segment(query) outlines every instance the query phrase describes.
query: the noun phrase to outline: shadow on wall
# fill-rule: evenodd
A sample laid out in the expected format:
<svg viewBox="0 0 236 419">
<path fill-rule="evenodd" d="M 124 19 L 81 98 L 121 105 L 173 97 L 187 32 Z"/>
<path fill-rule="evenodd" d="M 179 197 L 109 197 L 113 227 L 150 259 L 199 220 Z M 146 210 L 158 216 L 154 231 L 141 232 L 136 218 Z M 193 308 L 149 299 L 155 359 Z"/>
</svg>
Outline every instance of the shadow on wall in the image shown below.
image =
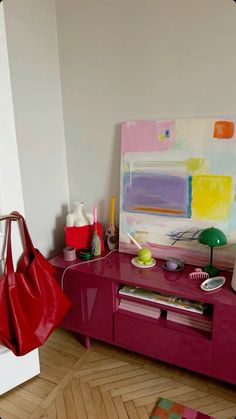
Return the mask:
<svg viewBox="0 0 236 419">
<path fill-rule="evenodd" d="M 68 213 L 68 206 L 64 204 L 61 208 L 61 214 L 55 218 L 55 227 L 53 231 L 53 250 L 49 253 L 48 257 L 51 258 L 53 257 L 60 252 L 61 252 L 65 245 L 64 227 L 67 213 Z"/>
<path fill-rule="evenodd" d="M 108 201 L 106 203 L 106 207 L 103 212 L 105 216 L 104 218 L 109 222 L 110 206 L 112 196 L 115 195 L 116 199 L 115 214 L 115 224 L 118 228 L 119 222 L 119 205 L 120 183 L 120 139 L 121 135 L 120 132 L 121 128 L 121 124 L 116 124 L 114 128 L 113 141 L 113 147 L 111 160 L 110 164 L 110 168 L 108 174 L 109 183 L 108 184 L 108 193 L 107 197 Z"/>
</svg>

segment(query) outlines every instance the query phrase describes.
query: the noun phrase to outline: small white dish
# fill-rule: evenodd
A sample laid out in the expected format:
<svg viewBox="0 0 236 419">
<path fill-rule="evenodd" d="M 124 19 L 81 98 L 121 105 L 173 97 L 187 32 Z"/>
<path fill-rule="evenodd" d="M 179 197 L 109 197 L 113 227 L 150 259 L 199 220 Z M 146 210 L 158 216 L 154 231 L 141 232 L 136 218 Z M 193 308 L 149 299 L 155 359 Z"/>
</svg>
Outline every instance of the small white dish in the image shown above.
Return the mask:
<svg viewBox="0 0 236 419">
<path fill-rule="evenodd" d="M 138 261 L 138 257 L 134 257 L 131 261 L 132 265 L 134 265 L 136 267 L 144 269 L 146 268 L 150 268 L 156 265 L 156 260 L 153 258 L 152 258 L 150 263 L 148 264 L 140 264 Z"/>
<path fill-rule="evenodd" d="M 214 277 L 206 279 L 205 281 L 201 283 L 200 288 L 205 291 L 213 291 L 223 286 L 226 281 L 225 277 L 219 276 L 215 277 Z"/>
</svg>

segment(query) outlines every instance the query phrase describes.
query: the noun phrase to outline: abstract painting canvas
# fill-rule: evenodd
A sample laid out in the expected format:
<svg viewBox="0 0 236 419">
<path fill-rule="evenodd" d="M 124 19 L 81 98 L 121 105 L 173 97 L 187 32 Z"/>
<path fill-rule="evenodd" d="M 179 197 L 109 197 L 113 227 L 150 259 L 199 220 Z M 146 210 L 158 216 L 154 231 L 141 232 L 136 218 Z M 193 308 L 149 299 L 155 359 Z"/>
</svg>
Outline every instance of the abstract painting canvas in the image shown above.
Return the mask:
<svg viewBox="0 0 236 419">
<path fill-rule="evenodd" d="M 129 122 L 123 123 L 121 129 L 121 168 L 120 201 L 120 229 L 119 248 L 120 252 L 137 253 L 137 249 L 128 236 L 128 232 L 142 245 L 150 248 L 154 257 L 164 259 L 170 256 L 174 256 L 182 259 L 187 263 L 192 263 L 200 266 L 207 263 L 209 259 L 209 248 L 198 243 L 197 237 L 203 229 L 213 226 L 222 230 L 227 235 L 227 246 L 214 249 L 214 262 L 218 263 L 218 268 L 232 268 L 236 255 L 236 139 L 235 120 L 231 118 L 206 118 L 171 119 L 165 120 Z"/>
</svg>

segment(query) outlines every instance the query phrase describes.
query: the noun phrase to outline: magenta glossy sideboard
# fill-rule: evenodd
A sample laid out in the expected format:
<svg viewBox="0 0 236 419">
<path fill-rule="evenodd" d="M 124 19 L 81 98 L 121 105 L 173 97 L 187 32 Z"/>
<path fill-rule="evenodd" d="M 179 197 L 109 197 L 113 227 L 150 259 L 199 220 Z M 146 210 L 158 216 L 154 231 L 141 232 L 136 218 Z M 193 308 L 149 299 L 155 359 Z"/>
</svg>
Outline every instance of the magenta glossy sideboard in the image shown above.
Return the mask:
<svg viewBox="0 0 236 419">
<path fill-rule="evenodd" d="M 194 268 L 187 264 L 182 272 L 166 272 L 162 267 L 163 261 L 158 260 L 155 267 L 148 269 L 135 268 L 131 263 L 132 255 L 115 252 L 103 259 L 84 263 L 77 260 L 73 262 L 65 262 L 61 255 L 54 258 L 50 261 L 56 269 L 57 279 L 72 302 L 70 310 L 61 323 L 61 327 L 79 333 L 84 339 L 86 347 L 89 347 L 91 337 L 194 371 L 202 373 L 236 385 L 236 294 L 230 287 L 231 273 L 221 273 L 228 279 L 223 287 L 215 291 L 207 292 L 200 290 L 200 280 L 189 280 L 188 275 Z M 122 285 L 134 286 L 166 294 L 210 304 L 211 310 L 212 331 L 201 330 L 167 320 L 164 315 L 157 319 L 125 310 L 119 306 L 121 297 L 118 291 Z M 147 301 L 142 301 L 145 306 L 157 306 L 165 312 L 170 311 L 178 313 L 178 309 L 170 307 L 166 308 L 159 304 Z M 201 315 L 193 313 L 192 317 L 197 319 Z M 127 297 L 127 300 L 137 301 L 136 299 Z"/>
</svg>

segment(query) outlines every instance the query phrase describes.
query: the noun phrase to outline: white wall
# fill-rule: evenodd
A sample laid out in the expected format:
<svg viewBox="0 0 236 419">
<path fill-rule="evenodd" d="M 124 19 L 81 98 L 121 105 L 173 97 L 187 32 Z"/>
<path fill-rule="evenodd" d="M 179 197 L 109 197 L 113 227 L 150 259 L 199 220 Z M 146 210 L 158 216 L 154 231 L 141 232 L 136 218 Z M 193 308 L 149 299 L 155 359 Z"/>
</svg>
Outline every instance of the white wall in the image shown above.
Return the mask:
<svg viewBox="0 0 236 419">
<path fill-rule="evenodd" d="M 60 249 L 64 243 L 63 225 L 68 204 L 68 186 L 62 108 L 58 59 L 55 9 L 54 0 L 6 0 L 4 4 L 4 8 L 13 98 L 16 129 L 26 218 L 35 244 L 46 256 L 50 250 Z"/>
<path fill-rule="evenodd" d="M 4 4 L 16 127 L 26 216 L 35 243 L 45 254 L 64 245 L 63 227 L 68 201 L 68 185 L 57 47 L 56 16 L 57 21 L 61 78 L 64 114 L 70 195 L 71 202 L 79 199 L 85 201 L 89 210 L 95 201 L 99 203 L 99 219 L 108 218 L 110 197 L 114 193 L 119 194 L 120 134 L 119 129 L 121 121 L 128 120 L 191 116 L 235 114 L 236 83 L 234 79 L 236 63 L 235 47 L 236 33 L 236 4 L 229 0 L 168 0 L 40 0 L 6 0 Z"/>
<path fill-rule="evenodd" d="M 236 56 L 235 52 L 236 36 L 236 4 L 231 0 L 99 0 L 56 0 L 60 60 L 69 179 L 71 201 L 78 199 L 84 200 L 89 207 L 96 201 L 100 202 L 100 217 L 108 216 L 109 196 L 119 191 L 119 124 L 124 120 L 153 119 L 169 117 L 179 117 L 235 114 L 236 105 Z"/>
<path fill-rule="evenodd" d="M 7 214 L 15 209 L 24 214 L 24 209 L 22 189 L 19 162 L 17 145 L 14 118 L 11 85 L 10 80 L 9 65 L 6 40 L 5 25 L 3 10 L 3 5 L 0 3 L 0 129 L 0 211 L 1 215 Z M 13 238 L 12 242 L 15 258 L 18 257 L 21 252 L 21 242 L 18 229 L 13 228 Z M 5 241 L 4 226 L 4 222 L 0 221 L 0 259 L 4 254 L 5 247 L 4 245 Z M 2 270 L 4 264 L 0 264 L 0 275 Z"/>
</svg>

